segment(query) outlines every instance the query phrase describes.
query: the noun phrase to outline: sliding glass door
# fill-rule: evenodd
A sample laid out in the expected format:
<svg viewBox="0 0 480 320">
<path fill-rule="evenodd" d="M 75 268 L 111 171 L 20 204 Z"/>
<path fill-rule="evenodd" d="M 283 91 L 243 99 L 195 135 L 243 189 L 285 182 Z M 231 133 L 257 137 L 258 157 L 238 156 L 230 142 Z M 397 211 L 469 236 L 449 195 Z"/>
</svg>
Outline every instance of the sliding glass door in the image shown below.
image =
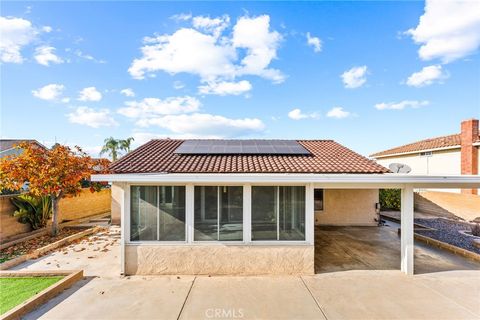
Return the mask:
<svg viewBox="0 0 480 320">
<path fill-rule="evenodd" d="M 301 186 L 254 186 L 252 189 L 252 240 L 256 241 L 265 240 L 279 240 L 298 241 L 305 240 L 305 187 Z"/>
<path fill-rule="evenodd" d="M 185 186 L 131 186 L 130 240 L 132 241 L 185 241 L 186 228 L 185 223 Z"/>
<path fill-rule="evenodd" d="M 242 241 L 243 237 L 243 186 L 195 186 L 194 195 L 194 241 Z"/>
</svg>

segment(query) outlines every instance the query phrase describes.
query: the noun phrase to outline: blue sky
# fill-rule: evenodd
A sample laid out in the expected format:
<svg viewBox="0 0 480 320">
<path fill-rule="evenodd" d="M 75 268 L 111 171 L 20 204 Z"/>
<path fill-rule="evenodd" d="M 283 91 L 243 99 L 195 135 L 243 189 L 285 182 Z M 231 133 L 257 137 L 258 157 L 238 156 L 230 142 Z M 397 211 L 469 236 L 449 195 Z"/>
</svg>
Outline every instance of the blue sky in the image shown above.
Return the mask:
<svg viewBox="0 0 480 320">
<path fill-rule="evenodd" d="M 480 63 L 478 52 L 480 41 L 480 6 L 474 2 L 457 3 L 421 2 L 234 2 L 1 2 L 1 134 L 3 138 L 32 138 L 48 144 L 55 142 L 82 146 L 95 156 L 106 137 L 124 138 L 134 136 L 137 145 L 155 137 L 334 139 L 365 155 L 387 148 L 424 138 L 459 132 L 460 120 L 480 116 Z"/>
</svg>

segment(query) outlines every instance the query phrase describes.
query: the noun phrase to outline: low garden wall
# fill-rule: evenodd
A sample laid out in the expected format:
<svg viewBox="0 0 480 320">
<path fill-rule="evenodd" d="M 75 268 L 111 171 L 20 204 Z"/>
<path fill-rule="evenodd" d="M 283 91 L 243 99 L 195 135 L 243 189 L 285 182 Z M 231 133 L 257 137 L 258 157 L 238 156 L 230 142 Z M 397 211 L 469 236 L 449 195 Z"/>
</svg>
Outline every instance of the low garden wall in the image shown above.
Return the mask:
<svg viewBox="0 0 480 320">
<path fill-rule="evenodd" d="M 91 193 L 89 189 L 83 189 L 79 196 L 70 198 L 63 198 L 59 204 L 59 222 L 70 220 L 74 220 L 109 212 L 110 208 L 111 193 L 110 189 L 104 189 L 99 192 Z M 0 196 L 0 239 L 4 240 L 13 236 L 31 231 L 29 225 L 20 223 L 17 218 L 13 216 L 15 209 L 10 200 L 14 196 L 8 195 L 6 196 Z"/>
</svg>

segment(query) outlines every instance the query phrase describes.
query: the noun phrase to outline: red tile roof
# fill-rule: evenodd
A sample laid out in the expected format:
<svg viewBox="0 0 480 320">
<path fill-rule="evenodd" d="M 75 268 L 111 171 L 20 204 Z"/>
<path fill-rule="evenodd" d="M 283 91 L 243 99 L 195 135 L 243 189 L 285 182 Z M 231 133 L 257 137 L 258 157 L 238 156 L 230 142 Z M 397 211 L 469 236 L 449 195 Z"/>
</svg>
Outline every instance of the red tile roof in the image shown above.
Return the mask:
<svg viewBox="0 0 480 320">
<path fill-rule="evenodd" d="M 460 146 L 461 142 L 461 138 L 460 134 L 454 134 L 452 135 L 444 136 L 433 138 L 427 139 L 404 145 L 386 150 L 372 154 L 371 157 L 379 157 L 397 154 L 405 153 L 428 150 L 450 147 Z M 480 137 L 478 137 L 477 142 L 480 142 Z"/>
<path fill-rule="evenodd" d="M 171 173 L 385 173 L 389 170 L 374 162 L 331 140 L 302 140 L 298 142 L 311 152 L 311 155 L 201 155 L 175 154 L 174 151 L 181 145 L 184 140 L 162 139 L 164 140 L 152 140 L 123 157 L 111 165 L 110 169 L 115 173 L 158 173 L 162 172 Z"/>
</svg>

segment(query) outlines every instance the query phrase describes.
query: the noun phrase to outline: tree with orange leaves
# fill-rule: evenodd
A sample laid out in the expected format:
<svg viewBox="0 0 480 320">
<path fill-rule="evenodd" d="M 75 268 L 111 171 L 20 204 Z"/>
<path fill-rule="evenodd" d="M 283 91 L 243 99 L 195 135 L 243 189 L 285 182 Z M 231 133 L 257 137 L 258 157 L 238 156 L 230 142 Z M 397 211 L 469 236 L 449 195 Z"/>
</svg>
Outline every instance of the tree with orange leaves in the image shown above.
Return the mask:
<svg viewBox="0 0 480 320">
<path fill-rule="evenodd" d="M 23 151 L 19 154 L 10 156 L 0 159 L 0 191 L 9 190 L 14 191 L 21 190 L 27 181 L 28 183 L 28 192 L 34 196 L 49 196 L 52 201 L 52 235 L 56 235 L 58 231 L 58 203 L 64 197 L 78 196 L 82 189 L 81 181 L 89 180 L 92 173 L 105 173 L 108 167 L 109 161 L 105 159 L 94 160 L 84 152 L 77 146 L 72 149 L 67 146 L 57 144 L 50 149 L 44 149 L 33 143 L 23 143 L 16 146 Z M 91 192 L 99 191 L 102 186 L 98 182 L 90 185 Z"/>
</svg>

